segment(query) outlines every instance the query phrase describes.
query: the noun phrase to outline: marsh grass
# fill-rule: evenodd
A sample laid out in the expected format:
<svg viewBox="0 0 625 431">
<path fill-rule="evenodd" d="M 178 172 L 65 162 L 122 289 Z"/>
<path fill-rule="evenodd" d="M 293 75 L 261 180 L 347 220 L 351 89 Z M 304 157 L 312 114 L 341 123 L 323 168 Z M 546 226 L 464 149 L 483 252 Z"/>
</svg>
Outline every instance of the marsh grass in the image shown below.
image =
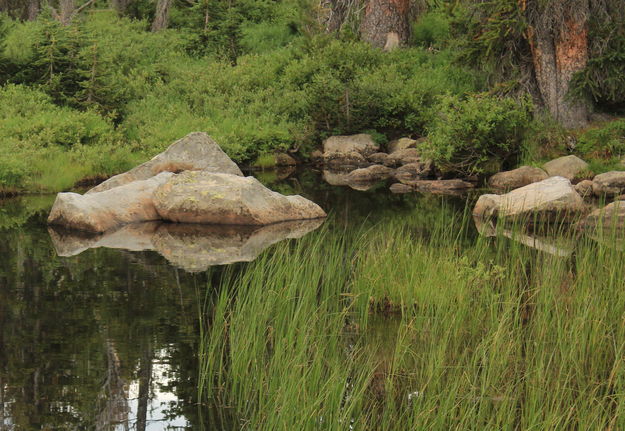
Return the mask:
<svg viewBox="0 0 625 431">
<path fill-rule="evenodd" d="M 219 298 L 206 310 L 211 317 L 203 330 L 200 355 L 200 396 L 232 411 L 237 419 L 236 429 L 272 430 L 277 429 L 487 430 L 623 429 L 625 401 L 625 256 L 615 245 L 625 242 L 624 234 L 612 231 L 611 237 L 601 242 L 558 225 L 545 234 L 575 245 L 573 253 L 566 257 L 533 249 L 517 241 L 515 236 L 476 237 L 466 212 L 436 223 L 428 233 L 410 226 L 410 222 L 393 222 L 367 229 L 334 231 L 328 226 L 294 243 L 280 245 L 240 272 L 228 271 L 222 280 Z"/>
</svg>

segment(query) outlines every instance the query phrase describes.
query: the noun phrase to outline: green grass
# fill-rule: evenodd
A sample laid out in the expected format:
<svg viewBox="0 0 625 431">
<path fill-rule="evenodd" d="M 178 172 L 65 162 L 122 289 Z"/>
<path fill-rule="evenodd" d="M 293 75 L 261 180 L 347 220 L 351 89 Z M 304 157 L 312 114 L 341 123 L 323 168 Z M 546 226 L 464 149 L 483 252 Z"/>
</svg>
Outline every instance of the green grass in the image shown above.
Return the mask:
<svg viewBox="0 0 625 431">
<path fill-rule="evenodd" d="M 266 430 L 285 429 L 352 429 L 509 430 L 622 429 L 625 425 L 625 370 L 623 360 L 625 349 L 625 255 L 614 246 L 624 242 L 622 231 L 600 242 L 575 232 L 558 228 L 556 242 L 574 244 L 575 252 L 568 257 L 546 254 L 502 236 L 493 238 L 475 237 L 465 216 L 443 217 L 428 232 L 413 227 L 409 219 L 352 231 L 334 231 L 328 226 L 297 242 L 278 245 L 240 273 L 232 271 L 223 279 L 220 299 L 213 305 L 211 321 L 204 327 L 200 351 L 202 399 L 231 412 L 242 429 Z"/>
</svg>

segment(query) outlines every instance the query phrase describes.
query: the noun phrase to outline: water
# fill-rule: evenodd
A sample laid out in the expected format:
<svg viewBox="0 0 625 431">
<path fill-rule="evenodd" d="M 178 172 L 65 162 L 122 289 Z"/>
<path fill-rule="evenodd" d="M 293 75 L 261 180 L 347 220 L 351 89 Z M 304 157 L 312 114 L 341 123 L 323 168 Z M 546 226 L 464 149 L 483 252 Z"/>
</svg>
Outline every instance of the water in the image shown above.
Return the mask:
<svg viewBox="0 0 625 431">
<path fill-rule="evenodd" d="M 224 406 L 199 405 L 197 397 L 199 327 L 207 297 L 219 294 L 218 277 L 226 262 L 240 270 L 259 253 L 271 253 L 271 245 L 278 240 L 296 241 L 292 226 L 272 231 L 239 231 L 195 228 L 177 231 L 171 227 L 147 224 L 115 237 L 84 237 L 47 229 L 45 219 L 55 196 L 32 196 L 1 201 L 0 210 L 0 430 L 170 430 L 235 429 Z M 392 195 L 384 185 L 365 192 L 323 184 L 318 173 L 306 172 L 283 180 L 271 175 L 260 176 L 272 189 L 288 194 L 299 193 L 315 201 L 331 213 L 332 228 L 380 222 L 393 218 L 409 218 L 423 229 L 442 211 L 463 211 L 463 200 L 427 195 Z M 156 233 L 166 243 L 159 247 L 146 246 L 146 240 Z M 197 249 L 214 251 L 216 242 L 221 244 L 217 254 L 198 253 Z M 316 226 L 296 226 L 302 235 Z"/>
</svg>

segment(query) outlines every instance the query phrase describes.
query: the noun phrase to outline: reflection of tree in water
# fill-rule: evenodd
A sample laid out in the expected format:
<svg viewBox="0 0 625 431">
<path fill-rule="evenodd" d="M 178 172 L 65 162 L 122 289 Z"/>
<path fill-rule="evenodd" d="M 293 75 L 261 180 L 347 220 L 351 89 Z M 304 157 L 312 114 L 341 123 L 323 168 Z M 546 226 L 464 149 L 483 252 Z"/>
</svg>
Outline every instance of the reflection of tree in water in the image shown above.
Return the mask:
<svg viewBox="0 0 625 431">
<path fill-rule="evenodd" d="M 152 364 L 155 351 L 163 350 L 172 356 L 166 359 L 170 372 L 168 388 L 177 395 L 180 402 L 165 407 L 164 413 L 167 417 L 186 416 L 192 429 L 201 429 L 197 416 L 196 386 L 197 364 L 192 352 L 196 351 L 198 289 L 206 290 L 207 276 L 180 273 L 177 283 L 175 270 L 154 253 L 124 253 L 108 250 L 92 250 L 70 259 L 58 258 L 52 249 L 42 218 L 16 228 L 0 231 L 0 332 L 0 411 L 13 430 L 66 429 L 145 429 L 149 418 L 149 408 L 155 382 L 152 378 Z M 139 388 L 136 410 L 132 413 L 129 386 L 134 380 Z"/>
</svg>

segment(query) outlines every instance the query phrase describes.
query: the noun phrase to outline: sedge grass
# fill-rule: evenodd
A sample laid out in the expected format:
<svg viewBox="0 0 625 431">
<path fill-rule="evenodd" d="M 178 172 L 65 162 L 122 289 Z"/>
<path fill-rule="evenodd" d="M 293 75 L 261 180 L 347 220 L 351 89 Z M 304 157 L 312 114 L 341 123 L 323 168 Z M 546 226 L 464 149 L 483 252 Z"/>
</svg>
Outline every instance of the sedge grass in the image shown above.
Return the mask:
<svg viewBox="0 0 625 431">
<path fill-rule="evenodd" d="M 516 430 L 625 429 L 625 255 L 612 245 L 623 241 L 622 235 L 600 242 L 559 227 L 551 234 L 576 246 L 569 257 L 535 250 L 515 240 L 515 235 L 477 238 L 467 228 L 468 218 L 460 215 L 454 219 L 441 219 L 427 234 L 410 228 L 410 223 L 397 221 L 366 230 L 334 232 L 326 227 L 293 244 L 281 244 L 239 273 L 232 272 L 223 280 L 221 296 L 212 310 L 212 323 L 204 329 L 201 345 L 201 397 L 218 401 L 238 419 L 233 429 L 276 430 L 298 429 L 465 430 Z"/>
</svg>

